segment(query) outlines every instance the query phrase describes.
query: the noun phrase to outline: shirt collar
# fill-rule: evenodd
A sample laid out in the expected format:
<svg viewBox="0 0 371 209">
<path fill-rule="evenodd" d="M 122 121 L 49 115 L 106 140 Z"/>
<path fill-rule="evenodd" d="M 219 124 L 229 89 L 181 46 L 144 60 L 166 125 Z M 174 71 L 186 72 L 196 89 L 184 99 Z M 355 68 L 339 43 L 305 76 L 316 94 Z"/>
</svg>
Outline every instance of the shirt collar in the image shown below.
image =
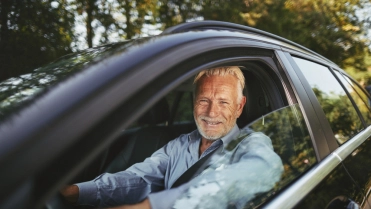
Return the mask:
<svg viewBox="0 0 371 209">
<path fill-rule="evenodd" d="M 234 126 L 230 132 L 228 134 L 221 138 L 222 142 L 223 142 L 223 146 L 226 147 L 230 142 L 238 137 L 240 133 L 240 131 L 237 125 L 234 125 Z"/>
<path fill-rule="evenodd" d="M 235 139 L 239 136 L 240 132 L 240 130 L 236 124 L 234 126 L 228 134 L 221 138 L 219 139 L 223 142 L 223 146 L 226 147 L 229 143 L 231 141 Z M 201 140 L 201 136 L 202 137 L 198 130 L 194 130 L 190 135 L 190 140 Z"/>
</svg>

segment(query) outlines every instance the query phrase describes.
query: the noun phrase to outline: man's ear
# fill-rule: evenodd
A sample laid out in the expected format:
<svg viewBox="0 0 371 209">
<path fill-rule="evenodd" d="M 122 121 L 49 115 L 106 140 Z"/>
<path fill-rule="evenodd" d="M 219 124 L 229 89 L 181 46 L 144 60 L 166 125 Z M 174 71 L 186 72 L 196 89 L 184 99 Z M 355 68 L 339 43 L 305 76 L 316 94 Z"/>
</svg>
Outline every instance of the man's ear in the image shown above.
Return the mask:
<svg viewBox="0 0 371 209">
<path fill-rule="evenodd" d="M 238 105 L 237 108 L 236 114 L 237 118 L 240 117 L 240 116 L 242 113 L 244 106 L 246 103 L 246 98 L 244 95 L 240 101 L 241 102 L 236 105 Z"/>
</svg>

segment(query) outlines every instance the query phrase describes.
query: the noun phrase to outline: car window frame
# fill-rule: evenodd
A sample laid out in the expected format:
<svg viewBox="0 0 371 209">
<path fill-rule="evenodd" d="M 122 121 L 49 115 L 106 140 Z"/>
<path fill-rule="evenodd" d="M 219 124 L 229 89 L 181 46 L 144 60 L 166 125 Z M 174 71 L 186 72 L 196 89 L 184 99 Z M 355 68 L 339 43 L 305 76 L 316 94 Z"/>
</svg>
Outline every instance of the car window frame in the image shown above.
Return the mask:
<svg viewBox="0 0 371 209">
<path fill-rule="evenodd" d="M 306 121 L 309 128 L 309 132 L 313 141 L 313 142 L 317 156 L 317 160 L 320 161 L 326 157 L 333 151 L 339 147 L 334 136 L 332 133 L 332 130 L 328 121 L 312 89 L 301 70 L 292 57 L 293 56 L 297 56 L 297 54 L 292 54 L 288 52 L 284 51 L 276 51 L 283 67 L 288 75 L 291 84 L 295 90 L 296 96 L 301 107 L 304 111 L 304 117 Z M 308 61 L 315 61 L 315 63 L 319 63 L 318 59 L 317 61 L 312 58 Z M 299 57 L 309 60 L 304 55 Z M 321 64 L 327 66 L 325 62 Z"/>
<path fill-rule="evenodd" d="M 274 56 L 274 58 L 267 56 L 256 56 L 258 55 L 253 56 L 245 55 L 247 56 L 239 55 L 231 55 L 225 54 L 220 57 L 220 52 L 214 52 L 216 58 L 210 58 L 216 60 L 209 61 L 195 67 L 190 67 L 189 63 L 193 61 L 187 60 L 183 63 L 188 63 L 181 67 L 176 66 L 172 69 L 175 71 L 182 71 L 184 67 L 190 69 L 187 74 L 184 78 L 180 78 L 176 83 L 169 84 L 166 88 L 168 89 L 160 95 L 157 95 L 157 100 L 164 96 L 172 90 L 170 86 L 175 87 L 188 79 L 193 78 L 195 74 L 203 69 L 219 66 L 227 65 L 231 65 L 231 63 L 238 65 L 240 63 L 253 62 L 255 61 L 260 62 L 270 68 L 269 70 L 274 73 L 277 78 L 278 78 L 283 89 L 279 92 L 285 96 L 289 98 L 280 98 L 287 101 L 276 105 L 274 111 L 278 109 L 277 107 L 287 107 L 290 101 L 296 101 L 296 98 L 290 98 L 291 96 L 288 89 L 289 88 L 293 91 L 283 80 L 281 76 L 283 74 L 279 70 L 280 66 L 276 64 L 278 61 Z M 245 50 L 255 51 L 256 49 L 252 47 L 247 47 L 243 50 L 238 49 L 238 51 L 247 51 Z M 269 51 L 273 54 L 276 52 L 273 50 L 266 49 L 265 51 Z M 272 95 L 272 91 L 277 89 L 273 88 L 268 91 Z M 152 84 L 148 84 L 146 88 L 152 88 Z M 264 203 L 270 200 L 274 196 L 270 196 Z M 205 62 L 205 58 L 202 57 L 201 61 Z M 300 109 L 303 116 L 304 117 L 303 109 Z M 315 148 L 312 143 L 311 145 L 314 150 Z M 233 50 L 233 47 L 228 50 Z M 297 105 L 297 102 L 292 104 Z M 197 57 L 193 59 L 198 59 Z M 270 85 L 269 83 L 265 85 Z M 151 95 L 150 93 L 146 95 Z M 276 97 L 271 95 L 271 97 Z M 271 81 L 267 81 L 268 83 Z M 191 74 L 191 76 L 188 75 Z M 145 91 L 145 89 L 142 90 Z"/>
<path fill-rule="evenodd" d="M 347 84 L 349 84 L 359 96 L 366 105 L 369 111 L 370 112 L 371 112 L 371 108 L 369 104 L 368 106 L 367 103 L 369 101 L 364 101 L 361 96 L 360 96 L 358 91 L 354 88 L 354 84 L 355 85 L 371 100 L 371 98 L 367 91 L 362 87 L 359 84 L 356 80 L 345 73 L 342 70 L 336 69 L 333 70 L 336 71 L 346 80 L 347 79 L 349 79 L 351 83 L 348 82 Z M 366 122 L 363 117 L 363 116 L 358 107 L 358 106 L 351 95 L 350 94 L 350 93 L 345 86 L 346 84 L 345 84 L 340 80 L 336 74 L 335 75 L 338 80 L 342 85 L 344 89 L 347 93 L 349 98 L 351 99 L 352 103 L 356 109 L 363 124 L 365 128 L 368 126 Z"/>
<path fill-rule="evenodd" d="M 330 77 L 332 82 L 334 82 L 333 84 L 338 86 L 339 90 L 343 92 L 345 97 L 350 103 L 348 107 L 353 108 L 351 112 L 356 118 L 357 122 L 357 127 L 351 130 L 350 130 L 352 134 L 348 138 L 341 140 L 336 140 L 338 145 L 340 146 L 341 145 L 352 137 L 356 134 L 360 132 L 364 129 L 364 124 L 362 118 L 359 116 L 361 115 L 359 110 L 360 109 L 356 108 L 356 105 L 354 101 L 345 87 L 336 75 L 333 68 L 331 68 L 327 65 L 316 62 L 311 61 L 297 56 L 293 56 L 293 58 L 295 62 L 295 65 L 296 63 L 300 69 L 302 67 L 306 69 L 300 70 L 300 74 L 301 73 L 306 76 L 308 76 L 309 75 L 303 72 L 308 69 L 304 65 L 298 63 L 299 59 L 315 65 L 323 68 L 325 74 L 326 72 Z M 335 137 L 336 138 L 335 134 L 332 129 L 333 125 L 331 121 L 329 121 L 328 116 L 329 113 L 324 110 L 323 104 L 322 104 L 317 96 L 315 96 L 315 97 L 320 105 L 320 109 L 318 109 L 319 112 L 323 112 L 326 118 L 326 120 L 331 127 L 331 131 L 326 132 L 328 133 L 332 132 Z M 310 84 L 313 94 L 314 92 L 313 87 L 311 83 L 313 78 L 308 78 L 309 80 L 308 81 L 306 77 L 305 79 L 306 83 Z M 316 77 L 316 81 L 323 80 L 318 77 Z M 321 90 L 322 84 L 321 82 L 320 89 L 318 90 Z"/>
<path fill-rule="evenodd" d="M 371 126 L 369 126 L 349 140 L 341 146 L 335 146 L 333 150 L 328 155 L 323 157 L 319 163 L 301 177 L 298 181 L 294 182 L 290 187 L 277 195 L 275 199 L 262 206 L 265 208 L 293 207 L 303 200 L 306 196 L 330 174 L 332 170 L 340 166 L 345 168 L 343 165 L 343 160 L 349 156 L 363 143 L 368 139 L 371 134 Z M 315 114 L 313 105 L 320 106 L 311 88 L 300 70 L 291 56 L 294 56 L 309 60 L 327 66 L 331 66 L 330 64 L 326 65 L 326 61 L 322 63 L 313 58 L 309 59 L 307 55 L 301 55 L 297 53 L 293 54 L 293 55 L 287 52 L 278 52 L 279 56 L 287 71 L 291 79 L 291 82 L 295 83 L 295 90 L 299 93 L 299 103 L 314 101 L 311 105 L 306 105 L 310 107 L 306 113 Z M 336 145 L 332 132 L 332 131 L 328 124 L 328 128 L 330 128 L 331 132 L 330 138 L 334 139 L 332 140 Z M 345 169 L 345 173 L 352 179 L 354 184 L 357 185 L 357 184 Z M 312 92 L 312 95 L 308 96 L 308 92 Z M 321 118 L 325 119 L 324 114 L 322 114 Z M 310 96 L 312 100 L 307 100 Z M 318 126 L 316 127 L 320 128 L 322 127 Z M 326 138 L 321 140 L 327 140 Z"/>
<path fill-rule="evenodd" d="M 188 66 L 191 61 L 188 60 L 184 62 L 187 63 L 185 66 L 179 68 L 178 66 L 174 67 L 174 71 L 182 70 L 182 68 L 187 68 L 191 69 L 188 73 L 194 72 L 190 77 L 188 76 L 180 80 L 183 82 L 190 78 L 193 78 L 194 75 L 201 70 L 213 67 L 227 65 L 231 65 L 231 63 L 238 65 L 240 63 L 251 62 L 255 61 L 260 62 L 269 67 L 271 72 L 273 72 L 281 82 L 280 85 L 284 84 L 285 88 L 281 92 L 284 96 L 291 97 L 286 95 L 289 95 L 287 88 L 292 88 L 285 83 L 283 81 L 282 77 L 279 76 L 283 75 L 279 71 L 279 66 L 276 64 L 278 60 L 274 58 L 266 56 L 241 56 L 243 55 L 238 56 L 236 55 L 224 58 L 229 55 L 223 55 L 220 58 L 219 55 L 216 55 L 217 59 L 210 61 L 201 65 L 197 65 L 197 67 L 190 67 Z M 281 107 L 285 107 L 289 104 L 289 100 L 292 101 L 296 101 L 296 98 L 280 98 L 288 100 L 284 103 L 276 104 L 276 108 L 278 107 L 277 104 Z M 254 51 L 254 48 L 250 48 L 250 50 L 247 46 L 245 50 L 249 50 Z M 169 90 L 162 95 L 163 97 L 172 90 Z M 172 84 L 172 86 L 178 85 L 182 82 L 177 82 L 176 84 Z M 266 50 L 271 51 L 273 55 L 276 52 L 273 50 Z M 272 94 L 272 90 L 277 90 L 273 88 L 268 92 Z M 304 117 L 303 109 L 300 109 L 303 116 Z M 312 149 L 316 148 L 311 143 Z M 269 197 L 266 201 L 268 201 L 273 197 Z M 200 59 L 204 62 L 205 58 Z M 213 52 L 216 54 L 221 54 L 217 52 Z M 298 105 L 295 102 L 294 105 Z M 269 83 L 265 85 L 270 85 Z M 273 111 L 277 110 L 275 108 Z M 268 83 L 271 81 L 267 81 Z M 149 86 L 153 86 L 149 84 Z M 152 88 L 148 87 L 146 88 Z M 229 49 L 232 50 L 234 49 Z M 197 59 L 199 58 L 194 58 Z M 309 128 L 308 131 L 309 133 Z"/>
<path fill-rule="evenodd" d="M 362 114 L 359 109 L 358 106 L 351 95 L 350 94 L 350 93 L 343 82 L 342 82 L 334 72 L 335 71 L 339 72 L 343 77 L 344 75 L 340 71 L 332 68 L 332 70 L 331 72 L 340 84 L 342 88 L 343 88 L 351 102 L 359 117 L 362 123 L 364 129 L 365 127 L 366 129 L 367 125 L 362 115 Z M 350 78 L 349 75 L 348 78 Z"/>
</svg>

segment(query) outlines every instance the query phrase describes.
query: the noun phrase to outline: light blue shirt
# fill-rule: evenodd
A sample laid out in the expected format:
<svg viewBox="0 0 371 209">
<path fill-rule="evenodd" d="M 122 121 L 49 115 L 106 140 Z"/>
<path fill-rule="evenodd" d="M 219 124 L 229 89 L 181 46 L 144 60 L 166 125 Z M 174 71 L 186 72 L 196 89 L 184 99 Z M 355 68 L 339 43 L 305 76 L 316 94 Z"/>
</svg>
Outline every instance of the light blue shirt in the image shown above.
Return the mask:
<svg viewBox="0 0 371 209">
<path fill-rule="evenodd" d="M 105 173 L 97 177 L 92 181 L 76 184 L 79 188 L 79 195 L 78 204 L 103 207 L 136 203 L 148 197 L 153 209 L 161 209 L 174 207 L 179 208 L 191 208 L 188 202 L 193 202 L 194 206 L 204 206 L 209 201 L 189 201 L 189 198 L 197 194 L 199 200 L 203 194 L 197 191 L 204 191 L 206 187 L 210 191 L 217 191 L 207 197 L 215 197 L 222 196 L 227 205 L 235 199 L 236 206 L 240 207 L 247 201 L 253 197 L 255 193 L 267 191 L 279 180 L 283 170 L 281 159 L 274 153 L 270 138 L 261 133 L 251 133 L 234 148 L 230 148 L 229 143 L 243 134 L 247 135 L 244 129 L 240 130 L 235 125 L 232 130 L 225 136 L 217 140 L 199 157 L 199 147 L 201 140 L 201 136 L 197 130 L 174 139 L 157 151 L 143 162 L 135 164 L 126 170 L 113 174 Z M 171 187 L 183 173 L 200 159 L 221 146 L 223 145 L 222 155 L 213 155 L 209 167 L 197 177 L 180 187 L 171 189 Z M 225 190 L 230 187 L 236 188 L 236 192 L 225 194 Z M 233 184 L 247 182 L 243 189 Z M 247 187 L 250 192 L 246 192 Z"/>
</svg>

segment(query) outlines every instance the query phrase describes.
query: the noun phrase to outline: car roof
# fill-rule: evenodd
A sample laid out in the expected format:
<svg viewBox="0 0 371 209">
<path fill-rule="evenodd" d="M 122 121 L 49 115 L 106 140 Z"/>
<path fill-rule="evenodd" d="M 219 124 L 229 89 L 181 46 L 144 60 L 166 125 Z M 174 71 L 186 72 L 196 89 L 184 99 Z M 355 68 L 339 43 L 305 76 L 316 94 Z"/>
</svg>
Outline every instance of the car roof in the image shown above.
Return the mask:
<svg viewBox="0 0 371 209">
<path fill-rule="evenodd" d="M 264 37 L 264 40 L 273 44 L 278 44 L 291 49 L 319 58 L 324 61 L 333 66 L 339 67 L 330 60 L 323 56 L 299 44 L 274 34 L 251 27 L 237 24 L 228 22 L 207 20 L 205 21 L 198 21 L 185 23 L 174 26 L 167 29 L 162 32 L 162 34 L 167 34 L 182 33 L 192 31 L 203 31 L 207 30 L 220 31 L 224 30 L 237 32 L 245 34 L 246 38 L 257 39 L 262 39 L 258 37 Z"/>
</svg>

